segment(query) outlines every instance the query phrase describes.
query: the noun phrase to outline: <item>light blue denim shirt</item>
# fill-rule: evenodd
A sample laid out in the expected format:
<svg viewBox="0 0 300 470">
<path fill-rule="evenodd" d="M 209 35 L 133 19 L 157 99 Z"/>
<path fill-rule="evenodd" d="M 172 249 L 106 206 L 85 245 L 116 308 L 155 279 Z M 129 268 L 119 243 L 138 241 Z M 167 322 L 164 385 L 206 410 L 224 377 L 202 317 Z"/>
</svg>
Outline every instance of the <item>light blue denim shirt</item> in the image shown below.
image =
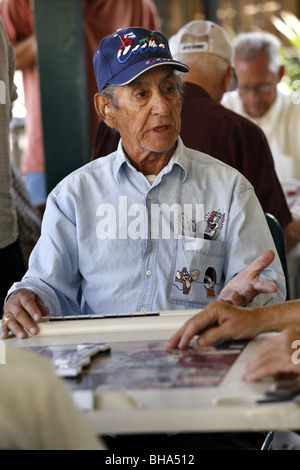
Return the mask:
<svg viewBox="0 0 300 470">
<path fill-rule="evenodd" d="M 179 137 L 176 152 L 151 185 L 146 177 L 132 166 L 123 152 L 121 142 L 116 152 L 89 163 L 66 177 L 49 195 L 43 220 L 41 236 L 30 258 L 28 271 L 20 283 L 15 283 L 9 293 L 20 287 L 32 289 L 41 296 L 53 315 L 114 313 L 201 308 L 216 299 L 222 288 L 227 282 L 266 249 L 275 249 L 262 209 L 249 182 L 236 170 L 205 154 L 186 148 Z M 269 268 L 264 271 L 262 277 L 275 282 L 278 288 L 277 294 L 258 296 L 254 302 L 263 304 L 281 301 L 285 298 L 284 278 L 278 256 Z"/>
</svg>

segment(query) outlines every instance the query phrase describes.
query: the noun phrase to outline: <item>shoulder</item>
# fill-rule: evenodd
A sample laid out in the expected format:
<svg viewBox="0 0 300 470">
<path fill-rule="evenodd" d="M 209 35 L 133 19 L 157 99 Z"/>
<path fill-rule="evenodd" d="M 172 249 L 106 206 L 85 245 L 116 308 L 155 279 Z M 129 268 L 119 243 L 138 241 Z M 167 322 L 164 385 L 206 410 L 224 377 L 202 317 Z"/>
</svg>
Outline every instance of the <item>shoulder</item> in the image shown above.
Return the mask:
<svg viewBox="0 0 300 470">
<path fill-rule="evenodd" d="M 235 184 L 239 183 L 245 188 L 252 188 L 252 185 L 248 181 L 238 170 L 218 159 L 208 154 L 195 150 L 189 148 L 185 148 L 187 153 L 191 164 L 191 173 L 192 177 L 208 178 L 217 182 L 221 181 L 222 183 L 230 185 L 230 183 Z"/>
<path fill-rule="evenodd" d="M 224 93 L 221 103 L 225 105 L 225 106 L 230 105 L 230 108 L 236 107 L 236 105 L 240 100 L 239 95 L 237 90 L 233 90 L 235 91 L 231 91 Z"/>
<path fill-rule="evenodd" d="M 75 170 L 65 177 L 58 183 L 57 187 L 60 187 L 66 184 L 68 184 L 83 177 L 87 178 L 91 176 L 96 173 L 99 174 L 104 173 L 109 170 L 114 163 L 116 159 L 116 152 L 111 153 L 111 154 L 104 157 L 98 158 L 90 162 Z"/>
<path fill-rule="evenodd" d="M 300 106 L 299 108 L 300 100 L 300 91 L 296 90 L 293 92 L 284 91 L 280 89 L 278 89 L 277 94 L 277 100 L 276 100 L 279 105 L 279 109 L 285 110 L 289 113 L 297 114 L 299 117 L 300 113 Z"/>
<path fill-rule="evenodd" d="M 102 157 L 92 161 L 79 168 L 63 178 L 54 188 L 48 196 L 55 199 L 61 199 L 70 200 L 73 196 L 76 200 L 82 199 L 87 193 L 92 194 L 101 186 L 114 174 L 114 169 L 117 158 L 117 151 L 105 157 Z"/>
</svg>

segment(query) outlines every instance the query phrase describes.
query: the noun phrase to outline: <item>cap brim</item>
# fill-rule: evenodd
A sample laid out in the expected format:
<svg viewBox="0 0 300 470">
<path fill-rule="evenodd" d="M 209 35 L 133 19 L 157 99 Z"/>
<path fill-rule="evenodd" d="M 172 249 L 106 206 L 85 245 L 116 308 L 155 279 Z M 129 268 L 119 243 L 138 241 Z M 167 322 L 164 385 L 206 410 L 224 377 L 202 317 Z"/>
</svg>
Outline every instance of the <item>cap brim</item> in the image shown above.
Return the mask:
<svg viewBox="0 0 300 470">
<path fill-rule="evenodd" d="M 143 73 L 153 68 L 160 66 L 166 65 L 171 66 L 177 70 L 184 73 L 188 73 L 191 69 L 186 65 L 173 59 L 158 58 L 154 60 L 152 58 L 151 63 L 147 64 L 144 60 L 140 62 L 136 63 L 124 70 L 119 74 L 112 78 L 108 83 L 115 85 L 125 85 L 130 83 L 139 76 Z"/>
</svg>

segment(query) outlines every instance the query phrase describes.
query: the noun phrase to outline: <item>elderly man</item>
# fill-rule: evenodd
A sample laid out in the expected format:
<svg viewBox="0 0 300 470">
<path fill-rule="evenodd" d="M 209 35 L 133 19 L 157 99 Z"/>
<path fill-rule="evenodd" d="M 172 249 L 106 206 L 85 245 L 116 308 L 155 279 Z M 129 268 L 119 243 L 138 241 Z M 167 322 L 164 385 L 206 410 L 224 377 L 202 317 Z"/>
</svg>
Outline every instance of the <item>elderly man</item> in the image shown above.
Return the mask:
<svg viewBox="0 0 300 470">
<path fill-rule="evenodd" d="M 3 336 L 7 337 L 9 329 L 22 338 L 25 334 L 24 329 L 33 333 L 37 331 L 36 321 L 45 313 L 57 314 L 106 313 L 201 308 L 219 296 L 224 285 L 266 249 L 274 247 L 263 213 L 251 185 L 235 170 L 205 154 L 187 149 L 178 136 L 180 131 L 181 89 L 175 69 L 187 73 L 188 67 L 172 58 L 166 38 L 160 32 L 152 32 L 142 28 L 127 28 L 114 33 L 101 41 L 94 58 L 94 65 L 99 91 L 95 98 L 96 109 L 108 125 L 118 129 L 122 138 L 117 151 L 106 157 L 87 164 L 64 179 L 49 195 L 43 221 L 42 234 L 31 256 L 28 271 L 21 281 L 14 284 L 4 307 Z M 261 294 L 254 301 L 260 303 L 278 302 L 285 299 L 284 279 L 277 255 L 271 267 L 264 269 L 261 276 L 264 281 L 272 281 L 277 287 L 277 292 Z"/>
<path fill-rule="evenodd" d="M 233 53 L 231 44 L 225 30 L 211 21 L 195 20 L 186 24 L 169 40 L 170 50 L 174 58 L 184 63 L 190 67 L 189 73 L 183 73 L 181 77 L 184 83 L 184 96 L 181 114 L 181 129 L 180 136 L 187 147 L 204 152 L 235 168 L 243 174 L 253 186 L 263 210 L 275 216 L 286 231 L 287 250 L 291 247 L 294 242 L 290 223 L 292 219 L 284 194 L 275 171 L 273 159 L 269 146 L 262 130 L 256 125 L 247 119 L 221 105 L 220 100 L 226 90 L 232 74 L 231 62 Z M 94 150 L 94 158 L 105 155 L 116 150 L 120 136 L 103 123 L 99 127 Z"/>
<path fill-rule="evenodd" d="M 237 285 L 239 293 L 241 284 L 246 285 L 246 294 L 253 289 L 253 294 L 245 302 L 251 301 L 255 294 L 262 291 L 254 300 L 259 303 L 277 302 L 285 298 L 284 278 L 278 257 L 261 274 L 263 283 L 260 287 L 259 273 L 270 261 L 263 260 L 256 274 L 254 270 L 247 274 L 247 265 L 266 249 L 274 246 L 263 212 L 252 187 L 236 170 L 209 156 L 185 147 L 180 139 L 181 85 L 175 70 L 189 72 L 187 66 L 173 59 L 166 38 L 161 33 L 140 28 L 126 28 L 102 39 L 94 57 L 94 66 L 99 92 L 95 97 L 95 107 L 109 127 L 118 129 L 121 139 L 117 150 L 106 157 L 93 161 L 69 175 L 49 195 L 44 216 L 41 236 L 30 258 L 28 271 L 21 281 L 12 285 L 5 305 L 2 326 L 2 335 L 6 339 L 10 330 L 21 339 L 25 334 L 24 329 L 34 334 L 37 330 L 36 322 L 44 314 L 115 313 L 204 307 L 221 293 Z M 238 443 L 229 443 L 228 436 L 224 436 L 226 446 L 257 448 L 258 441 L 249 443 L 248 435 L 238 437 Z M 200 449 L 199 436 L 192 445 L 189 440 L 186 447 Z M 174 446 L 183 441 L 180 435 L 171 440 Z M 212 445 L 212 435 L 201 446 Z"/>
<path fill-rule="evenodd" d="M 283 93 L 278 86 L 284 74 L 284 67 L 280 62 L 279 50 L 280 42 L 275 36 L 264 32 L 252 32 L 238 35 L 234 43 L 234 66 L 238 81 L 238 90 L 225 94 L 222 102 L 225 106 L 247 117 L 259 125 L 263 130 L 268 140 L 273 156 L 277 173 L 280 180 L 292 178 L 300 179 L 300 134 L 299 130 L 300 110 L 299 106 L 290 94 Z"/>
</svg>

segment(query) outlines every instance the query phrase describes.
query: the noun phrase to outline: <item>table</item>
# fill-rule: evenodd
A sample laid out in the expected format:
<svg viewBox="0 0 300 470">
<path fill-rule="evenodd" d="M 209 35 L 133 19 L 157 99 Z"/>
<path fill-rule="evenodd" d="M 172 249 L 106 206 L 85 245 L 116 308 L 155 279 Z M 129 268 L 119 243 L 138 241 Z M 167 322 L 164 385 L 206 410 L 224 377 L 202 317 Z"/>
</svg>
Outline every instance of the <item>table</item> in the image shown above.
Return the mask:
<svg viewBox="0 0 300 470">
<path fill-rule="evenodd" d="M 93 407 L 84 412 L 97 434 L 116 433 L 197 432 L 241 431 L 245 430 L 260 431 L 264 430 L 299 429 L 300 419 L 300 406 L 296 401 L 264 404 L 257 404 L 256 399 L 267 391 L 273 382 L 270 378 L 259 383 L 247 383 L 239 379 L 249 359 L 266 335 L 262 336 L 248 343 L 218 386 L 173 388 L 153 388 L 141 389 L 105 390 L 105 392 L 77 389 L 73 381 L 71 388 L 78 406 L 82 408 L 79 397 L 87 393 L 88 397 L 93 399 Z M 187 311 L 163 312 L 157 317 L 147 317 L 89 320 L 78 320 L 62 322 L 44 322 L 40 324 L 40 332 L 38 336 L 20 340 L 13 338 L 9 340 L 18 347 L 34 347 L 44 345 L 74 344 L 84 342 L 110 342 L 113 355 L 115 349 L 126 343 L 129 349 L 141 341 L 146 345 L 155 342 L 164 342 L 182 323 L 197 311 Z M 105 361 L 112 360 L 106 356 Z"/>
</svg>

